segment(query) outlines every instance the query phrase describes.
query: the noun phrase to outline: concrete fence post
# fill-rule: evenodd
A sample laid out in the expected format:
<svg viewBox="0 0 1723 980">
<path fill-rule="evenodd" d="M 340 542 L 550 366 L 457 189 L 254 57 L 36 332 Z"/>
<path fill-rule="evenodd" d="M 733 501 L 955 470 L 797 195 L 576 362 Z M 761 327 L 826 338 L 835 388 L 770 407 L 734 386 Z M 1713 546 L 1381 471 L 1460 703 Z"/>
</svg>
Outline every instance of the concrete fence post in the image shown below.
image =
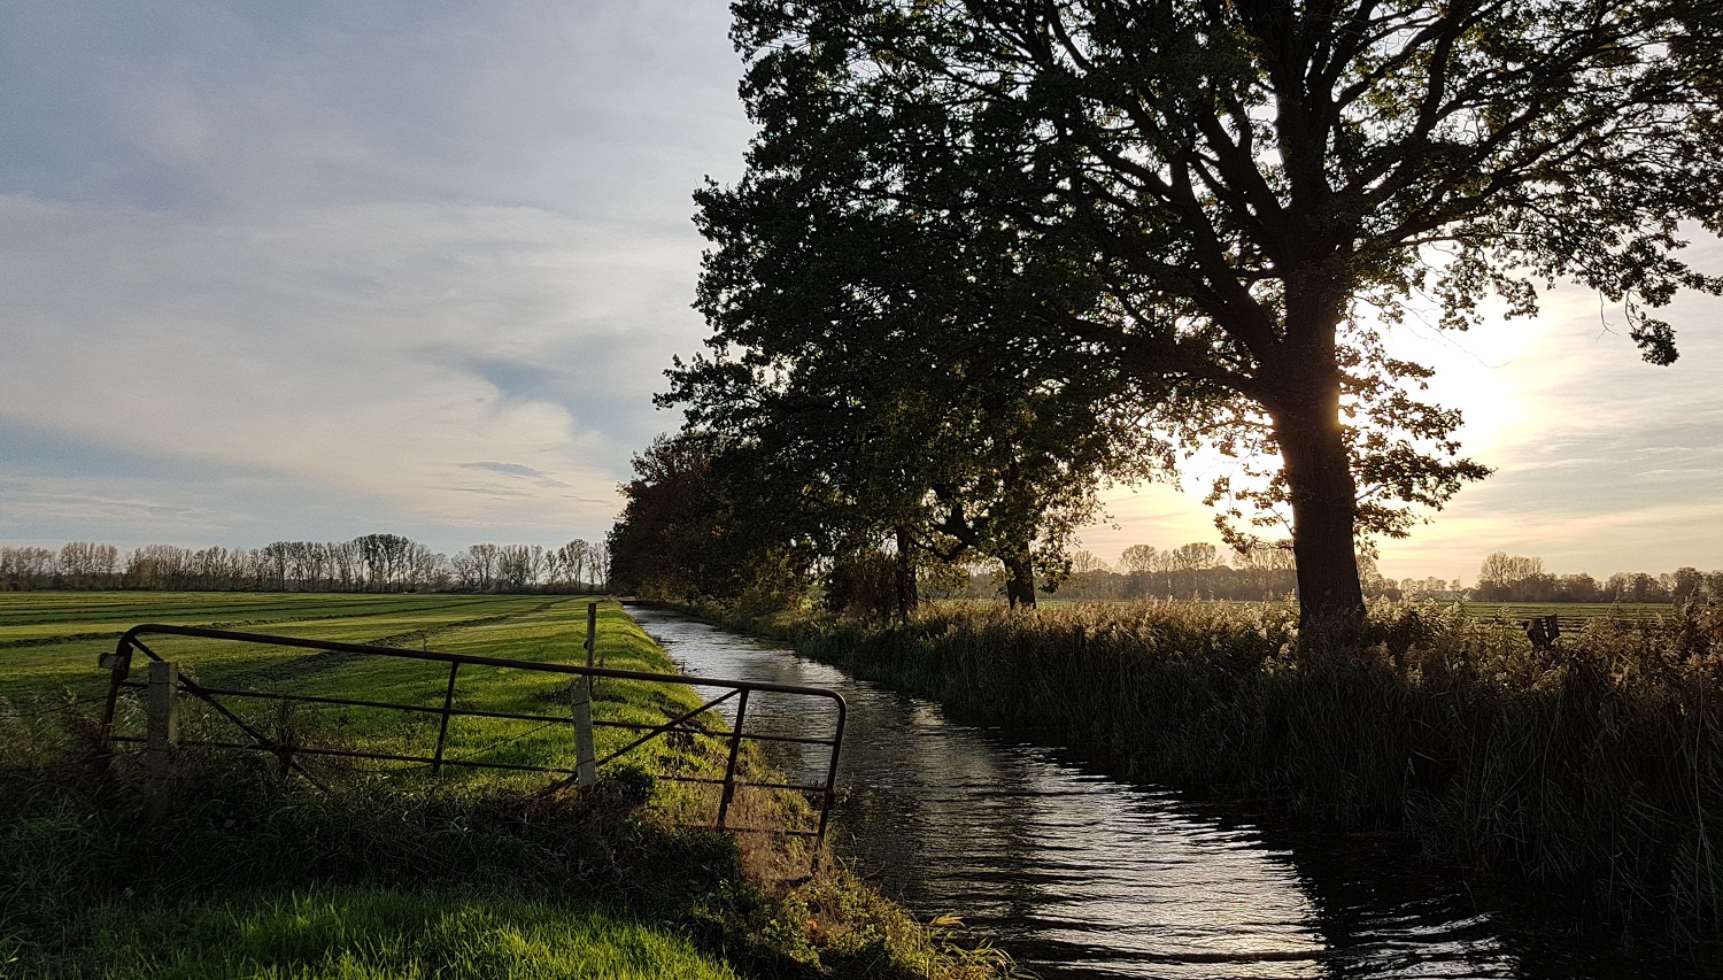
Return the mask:
<svg viewBox="0 0 1723 980">
<path fill-rule="evenodd" d="M 178 739 L 177 691 L 179 678 L 177 665 L 171 662 L 153 661 L 149 665 L 146 704 L 146 769 L 149 800 L 149 815 L 152 820 L 159 820 L 168 812 L 172 790 L 172 767 Z"/>
<path fill-rule="evenodd" d="M 584 680 L 577 680 L 573 686 L 573 699 L 572 710 L 576 739 L 576 780 L 578 785 L 587 786 L 596 782 L 596 766 L 591 697 Z"/>
</svg>

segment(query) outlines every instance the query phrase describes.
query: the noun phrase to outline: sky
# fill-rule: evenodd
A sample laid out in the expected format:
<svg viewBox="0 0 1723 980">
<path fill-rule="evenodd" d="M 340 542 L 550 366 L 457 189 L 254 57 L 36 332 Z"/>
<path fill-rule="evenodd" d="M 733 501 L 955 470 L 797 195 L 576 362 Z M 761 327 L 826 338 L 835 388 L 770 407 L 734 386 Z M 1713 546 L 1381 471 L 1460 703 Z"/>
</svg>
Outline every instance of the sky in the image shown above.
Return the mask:
<svg viewBox="0 0 1723 980">
<path fill-rule="evenodd" d="M 256 546 L 276 539 L 337 539 L 387 529 L 451 552 L 476 541 L 546 543 L 603 536 L 617 511 L 631 453 L 678 421 L 650 404 L 672 354 L 694 352 L 706 330 L 691 305 L 701 249 L 689 196 L 703 178 L 736 179 L 750 128 L 735 94 L 740 67 L 720 0 L 629 2 L 99 4 L 13 0 L 0 14 L 0 543 L 57 544 L 67 540 Z M 1723 300 L 1684 296 L 1665 315 L 1680 329 L 1683 359 L 1670 369 L 1641 364 L 1616 315 L 1581 290 L 1549 296 L 1541 317 L 1452 336 L 1413 324 L 1395 336 L 1396 349 L 1438 366 L 1437 398 L 1466 412 L 1468 451 L 1498 469 L 1406 540 L 1383 546 L 1387 574 L 1470 578 L 1489 550 L 1541 555 L 1556 572 L 1723 567 Z M 1108 489 L 1109 519 L 1085 531 L 1081 543 L 1108 560 L 1134 542 L 1167 546 L 1214 537 L 1198 484 Z M 1723 245 L 1696 241 L 1699 267 L 1723 273 Z"/>
</svg>

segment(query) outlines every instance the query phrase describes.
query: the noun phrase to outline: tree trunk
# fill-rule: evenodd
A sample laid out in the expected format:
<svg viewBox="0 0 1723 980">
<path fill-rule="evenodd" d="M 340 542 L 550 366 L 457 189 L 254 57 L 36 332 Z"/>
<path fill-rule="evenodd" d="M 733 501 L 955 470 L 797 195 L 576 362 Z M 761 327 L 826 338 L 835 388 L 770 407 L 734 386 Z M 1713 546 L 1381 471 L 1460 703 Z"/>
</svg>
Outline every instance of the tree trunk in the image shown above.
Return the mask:
<svg viewBox="0 0 1723 980">
<path fill-rule="evenodd" d="M 1354 545 L 1356 506 L 1356 489 L 1338 415 L 1338 382 L 1318 396 L 1274 411 L 1276 437 L 1281 449 L 1294 519 L 1293 538 L 1302 632 L 1310 638 L 1324 637 L 1343 642 L 1354 637 L 1364 621 L 1365 610 Z"/>
<path fill-rule="evenodd" d="M 912 613 L 919 607 L 919 597 L 916 571 L 913 559 L 913 545 L 906 530 L 900 527 L 896 532 L 896 546 L 894 572 L 894 587 L 897 610 L 900 621 L 907 623 Z"/>
<path fill-rule="evenodd" d="M 1021 606 L 1025 608 L 1034 608 L 1036 604 L 1035 585 L 1032 562 L 1027 552 L 1025 551 L 1002 560 L 1005 571 L 1005 588 L 1009 606 L 1013 610 Z"/>
</svg>

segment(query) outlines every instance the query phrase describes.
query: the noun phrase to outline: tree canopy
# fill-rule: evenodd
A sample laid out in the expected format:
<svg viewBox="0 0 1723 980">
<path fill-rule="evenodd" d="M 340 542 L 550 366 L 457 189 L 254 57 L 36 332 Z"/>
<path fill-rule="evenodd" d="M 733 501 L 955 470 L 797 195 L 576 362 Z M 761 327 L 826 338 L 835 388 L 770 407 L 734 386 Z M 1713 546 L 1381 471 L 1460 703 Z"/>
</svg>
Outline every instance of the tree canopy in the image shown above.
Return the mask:
<svg viewBox="0 0 1723 980">
<path fill-rule="evenodd" d="M 1008 229 L 966 225 L 949 213 L 899 207 L 887 201 L 835 197 L 789 173 L 761 167 L 733 189 L 708 186 L 698 194 L 700 228 L 715 245 L 707 255 L 697 304 L 714 327 L 706 353 L 675 365 L 663 403 L 684 408 L 690 428 L 722 436 L 745 495 L 790 533 L 808 536 L 828 555 L 867 548 L 883 535 L 898 548 L 950 562 L 976 553 L 999 560 L 1007 569 L 1007 594 L 1013 604 L 1035 602 L 1035 569 L 1056 581 L 1070 532 L 1097 512 L 1096 489 L 1103 479 L 1146 475 L 1165 455 L 1143 422 L 1150 407 L 1105 352 L 1047 346 L 1016 322 L 1032 294 L 1070 307 L 1093 306 L 1097 292 L 1065 257 L 1039 252 Z M 859 172 L 869 167 L 858 155 L 841 165 Z"/>
<path fill-rule="evenodd" d="M 817 354 L 857 322 L 843 303 L 797 309 L 804 276 L 865 306 L 886 296 L 895 307 L 881 359 L 954 330 L 951 318 L 917 312 L 966 310 L 974 342 L 1060 363 L 1104 365 L 1096 375 L 1170 437 L 1259 461 L 1215 488 L 1223 525 L 1242 543 L 1251 520 L 1285 506 L 1306 616 L 1354 619 L 1362 611 L 1354 536 L 1405 533 L 1417 510 L 1437 507 L 1486 469 L 1458 455 L 1458 415 L 1422 400 L 1426 369 L 1388 356 L 1382 339 L 1416 296 L 1437 305 L 1445 329 L 1478 324 L 1493 297 L 1513 316 L 1530 316 L 1555 280 L 1575 280 L 1622 307 L 1630 335 L 1653 364 L 1676 359 L 1674 329 L 1655 314 L 1682 289 L 1723 292 L 1723 283 L 1681 260 L 1684 220 L 1718 232 L 1723 183 L 1713 5 L 1692 0 L 1235 0 L 840 0 L 811 4 L 738 0 L 734 38 L 749 64 L 741 92 L 759 129 L 737 197 L 797 195 L 804 208 L 730 212 L 763 240 L 792 231 L 797 249 L 716 250 L 708 260 L 707 313 L 728 308 L 739 270 L 802 331 L 781 349 Z M 940 249 L 882 234 L 869 252 L 845 223 L 877 215 L 952 239 Z M 720 338 L 751 347 L 747 312 L 714 319 Z M 915 285 L 957 253 L 966 257 L 925 296 Z"/>
<path fill-rule="evenodd" d="M 807 581 L 807 557 L 788 536 L 774 529 L 774 513 L 737 496 L 745 484 L 736 477 L 738 460 L 723 456 L 720 442 L 710 434 L 698 431 L 657 438 L 632 460 L 635 477 L 620 488 L 626 503 L 608 538 L 609 578 L 613 591 L 656 598 L 739 597 L 768 602 L 793 600 Z"/>
</svg>

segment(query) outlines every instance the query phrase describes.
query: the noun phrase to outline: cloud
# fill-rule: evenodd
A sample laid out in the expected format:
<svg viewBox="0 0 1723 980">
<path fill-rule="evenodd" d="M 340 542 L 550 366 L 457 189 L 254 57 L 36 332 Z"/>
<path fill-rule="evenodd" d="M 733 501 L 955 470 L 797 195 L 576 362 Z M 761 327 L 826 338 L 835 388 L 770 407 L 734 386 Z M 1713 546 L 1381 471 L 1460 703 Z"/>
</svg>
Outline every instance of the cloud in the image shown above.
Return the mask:
<svg viewBox="0 0 1723 980">
<path fill-rule="evenodd" d="M 482 470 L 506 475 L 540 479 L 546 478 L 544 472 L 523 464 L 494 462 L 471 462 L 459 464 L 462 468 Z"/>
<path fill-rule="evenodd" d="M 93 5 L 23 0 L 0 8 L 0 298 L 0 538 L 250 543 L 396 529 L 447 551 L 479 539 L 549 541 L 600 537 L 617 511 L 629 454 L 678 420 L 651 407 L 670 355 L 695 350 L 705 331 L 691 304 L 702 243 L 690 223 L 691 193 L 705 175 L 737 176 L 749 130 L 734 92 L 739 71 L 723 4 L 527 2 L 438 6 L 392 0 L 375 3 Z M 1471 574 L 1483 552 L 1511 545 L 1567 569 L 1723 564 L 1723 524 L 1708 507 L 1722 481 L 1719 302 L 1684 297 L 1667 314 L 1683 331 L 1683 359 L 1669 370 L 1643 366 L 1626 337 L 1602 328 L 1595 296 L 1567 288 L 1549 297 L 1541 317 L 1452 336 L 1411 323 L 1396 334 L 1396 352 L 1437 366 L 1436 399 L 1467 412 L 1466 446 L 1499 470 L 1408 541 L 1389 544 L 1383 566 L 1393 574 Z M 1114 521 L 1088 530 L 1084 543 L 1108 556 L 1137 541 L 1169 545 L 1213 536 L 1199 488 L 1110 492 Z M 1723 272 L 1723 249 L 1703 238 L 1700 267 Z"/>
<path fill-rule="evenodd" d="M 616 490 L 630 451 L 673 422 L 649 403 L 670 353 L 695 347 L 704 328 L 689 307 L 701 244 L 689 221 L 691 192 L 705 173 L 736 170 L 747 131 L 733 92 L 738 69 L 722 7 L 691 9 L 675 3 L 573 7 L 548 3 L 435 10 L 411 3 L 239 9 L 168 3 L 148 11 L 24 3 L 0 11 L 0 118 L 18 151 L 0 158 L 0 286 L 9 317 L 0 364 L 0 444 L 7 474 L 30 477 L 0 512 L 0 536 L 165 536 L 191 543 L 223 531 L 342 537 L 359 521 L 417 527 L 438 547 L 457 547 L 477 528 L 548 540 L 600 536 L 619 506 Z M 134 503 L 167 502 L 163 512 L 74 492 L 84 477 L 125 482 Z"/>
</svg>

